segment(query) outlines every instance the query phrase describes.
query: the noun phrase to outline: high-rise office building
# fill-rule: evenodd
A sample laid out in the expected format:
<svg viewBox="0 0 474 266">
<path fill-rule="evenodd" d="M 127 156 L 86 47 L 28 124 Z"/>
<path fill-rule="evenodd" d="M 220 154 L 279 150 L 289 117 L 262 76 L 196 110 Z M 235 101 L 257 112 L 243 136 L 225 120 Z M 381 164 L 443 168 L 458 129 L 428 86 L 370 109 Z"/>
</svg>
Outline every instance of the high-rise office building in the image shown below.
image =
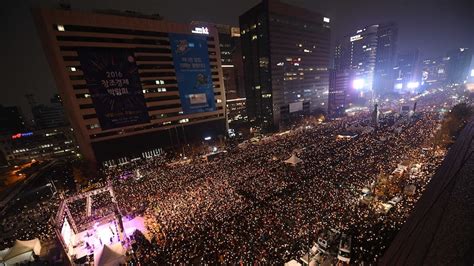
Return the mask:
<svg viewBox="0 0 474 266">
<path fill-rule="evenodd" d="M 243 74 L 243 65 L 240 35 L 240 28 L 227 25 L 196 21 L 191 24 L 201 27 L 203 26 L 216 28 L 218 33 L 222 67 L 224 87 L 226 97 L 226 115 L 228 124 L 229 136 L 244 135 L 248 130 L 248 122 L 245 108 L 245 92 Z"/>
<path fill-rule="evenodd" d="M 264 0 L 239 17 L 240 24 L 244 71 L 247 114 L 251 124 L 264 130 L 273 130 L 291 121 L 293 117 L 309 114 L 327 109 L 329 74 L 330 19 L 318 13 L 276 1 Z"/>
<path fill-rule="evenodd" d="M 243 77 L 243 69 L 242 54 L 240 40 L 240 28 L 222 24 L 218 24 L 206 22 L 195 21 L 191 24 L 201 27 L 215 27 L 218 33 L 221 61 L 226 98 L 227 100 L 245 97 L 245 93 Z"/>
<path fill-rule="evenodd" d="M 398 37 L 398 28 L 395 23 L 378 24 L 377 37 L 376 59 L 374 71 L 374 80 L 373 89 L 376 95 L 380 95 L 381 96 L 393 93 L 393 68 L 395 63 L 396 49 L 396 44 Z"/>
<path fill-rule="evenodd" d="M 447 82 L 447 75 L 449 62 L 450 58 L 448 57 L 439 57 L 441 58 L 427 59 L 423 60 L 422 65 L 422 76 L 421 81 L 422 79 L 421 85 L 425 86 L 438 85 L 443 84 Z"/>
<path fill-rule="evenodd" d="M 396 66 L 393 68 L 394 72 L 394 77 L 395 81 L 394 86 L 394 90 L 399 93 L 411 91 L 418 88 L 420 84 L 421 80 L 421 72 L 419 60 L 419 52 L 416 48 L 415 50 L 408 51 L 401 53 L 397 56 Z"/>
<path fill-rule="evenodd" d="M 374 72 L 376 59 L 377 41 L 377 35 L 378 25 L 372 25 L 356 31 L 356 33 L 345 36 L 336 46 L 335 61 L 335 67 L 336 71 L 353 71 L 355 78 L 364 80 L 364 85 L 365 89 L 372 90 Z"/>
<path fill-rule="evenodd" d="M 328 107 L 328 115 L 333 118 L 338 117 L 344 116 L 345 112 L 346 104 L 346 98 L 348 98 L 347 92 L 349 92 L 345 89 L 349 86 L 352 79 L 351 71 L 338 71 L 334 69 L 330 69 L 329 84 Z"/>
<path fill-rule="evenodd" d="M 0 137 L 0 151 L 6 156 L 6 160 L 11 164 L 19 163 L 33 160 L 31 159 L 41 160 L 54 158 L 75 157 L 79 154 L 73 133 L 70 127 L 57 127 L 55 128 L 43 129 L 32 131 L 21 131 L 11 135 Z"/>
<path fill-rule="evenodd" d="M 226 133 L 225 100 L 220 54 L 217 31 L 213 28 L 167 22 L 159 18 L 128 13 L 124 15 L 120 13 L 109 14 L 73 11 L 39 9 L 34 12 L 43 45 L 58 87 L 59 91 L 82 153 L 86 159 L 102 161 L 127 157 L 144 155 L 157 150 L 199 141 L 211 141 Z"/>
<path fill-rule="evenodd" d="M 62 101 L 59 95 L 55 95 L 51 99 L 49 105 L 45 105 L 41 104 L 32 107 L 32 112 L 34 119 L 36 129 L 43 129 L 60 127 L 64 127 L 69 124 L 64 112 L 64 108 L 62 104 Z"/>
<path fill-rule="evenodd" d="M 470 74 L 470 66 L 473 55 L 472 49 L 467 48 L 460 48 L 448 52 L 446 56 L 450 59 L 447 68 L 447 74 L 449 82 L 454 83 L 461 84 L 465 82 Z"/>
<path fill-rule="evenodd" d="M 345 95 L 352 95 L 352 97 L 346 97 L 346 107 L 352 104 L 356 104 L 369 106 L 374 97 L 392 92 L 393 86 L 393 71 L 397 34 L 397 28 L 395 24 L 391 23 L 386 24 L 380 24 L 370 25 L 345 36 L 336 46 L 335 53 L 335 77 L 344 79 L 336 83 L 342 84 L 346 84 L 346 88 L 337 88 L 346 90 Z M 346 82 L 349 77 L 352 81 Z"/>
</svg>

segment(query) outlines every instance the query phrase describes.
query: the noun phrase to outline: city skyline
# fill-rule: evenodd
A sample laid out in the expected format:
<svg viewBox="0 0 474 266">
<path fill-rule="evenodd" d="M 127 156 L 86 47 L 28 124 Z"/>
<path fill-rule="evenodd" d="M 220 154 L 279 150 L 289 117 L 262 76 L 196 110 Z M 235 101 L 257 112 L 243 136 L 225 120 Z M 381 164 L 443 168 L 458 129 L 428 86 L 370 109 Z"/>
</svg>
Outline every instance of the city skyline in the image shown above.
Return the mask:
<svg viewBox="0 0 474 266">
<path fill-rule="evenodd" d="M 103 0 L 28 0 L 6 4 L 0 15 L 4 23 L 2 97 L 0 109 L 0 265 L 32 264 L 43 265 L 271 265 L 297 266 L 314 265 L 473 265 L 474 217 L 473 155 L 474 143 L 474 69 L 473 0 L 357 0 L 245 0 L 239 1 Z"/>
<path fill-rule="evenodd" d="M 370 24 L 393 21 L 399 26 L 398 53 L 411 49 L 420 49 L 420 55 L 421 59 L 443 56 L 450 50 L 462 47 L 472 48 L 474 43 L 472 35 L 469 35 L 469 22 L 474 19 L 472 15 L 473 3 L 467 0 L 449 1 L 436 0 L 413 3 L 409 1 L 395 1 L 379 3 L 372 0 L 359 1 L 355 3 L 343 3 L 343 1 L 317 2 L 300 0 L 283 2 L 303 7 L 320 13 L 331 18 L 331 52 L 338 40 L 356 29 Z M 2 43 L 2 50 L 6 52 L 6 63 L 2 64 L 6 93 L 2 100 L 1 104 L 8 106 L 16 105 L 21 107 L 26 117 L 30 117 L 28 104 L 24 94 L 34 93 L 40 103 L 46 103 L 53 94 L 57 93 L 57 89 L 54 83 L 52 75 L 47 64 L 31 14 L 30 7 L 58 7 L 58 1 L 26 1 L 19 3 L 7 3 L 2 11 L 2 20 L 6 26 L 2 35 L 7 36 L 8 42 Z M 213 3 L 211 1 L 202 1 L 198 3 L 186 3 L 191 8 L 179 9 L 180 3 L 168 1 L 161 1 L 157 3 L 150 1 L 131 2 L 123 1 L 103 1 L 99 3 L 88 1 L 70 1 L 72 10 L 93 10 L 104 9 L 131 10 L 147 14 L 158 13 L 166 20 L 189 23 L 198 20 L 237 26 L 239 16 L 259 2 L 255 0 Z M 18 57 L 18 52 L 23 55 Z"/>
</svg>

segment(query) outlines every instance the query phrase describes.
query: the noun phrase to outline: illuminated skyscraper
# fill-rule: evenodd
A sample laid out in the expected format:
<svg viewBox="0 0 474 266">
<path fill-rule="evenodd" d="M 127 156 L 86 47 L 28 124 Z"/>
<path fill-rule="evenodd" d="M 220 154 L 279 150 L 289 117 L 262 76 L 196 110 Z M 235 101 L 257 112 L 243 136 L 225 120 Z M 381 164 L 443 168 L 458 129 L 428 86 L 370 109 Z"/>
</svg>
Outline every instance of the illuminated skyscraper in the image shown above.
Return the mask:
<svg viewBox="0 0 474 266">
<path fill-rule="evenodd" d="M 330 19 L 318 13 L 275 1 L 265 0 L 240 16 L 240 22 L 247 110 L 249 119 L 252 124 L 266 131 L 278 128 L 282 124 L 290 123 L 293 118 L 320 111 L 325 111 L 327 107 L 329 53 L 330 31 Z"/>
<path fill-rule="evenodd" d="M 336 46 L 335 61 L 335 67 L 337 71 L 342 71 L 353 70 L 355 79 L 363 79 L 364 83 L 363 90 L 373 90 L 378 94 L 382 94 L 390 89 L 387 82 L 392 81 L 392 71 L 394 63 L 395 53 L 395 44 L 397 36 L 397 28 L 392 22 L 387 24 L 377 24 L 368 26 L 344 37 Z"/>
<path fill-rule="evenodd" d="M 346 108 L 353 105 L 360 105 L 368 107 L 375 97 L 392 92 L 393 86 L 393 71 L 397 33 L 397 28 L 395 24 L 391 23 L 372 25 L 359 29 L 340 40 L 336 46 L 335 51 L 335 77 L 334 84 L 339 84 L 330 88 L 338 91 L 346 96 L 344 104 L 338 104 Z M 340 92 L 344 89 L 344 93 Z"/>
<path fill-rule="evenodd" d="M 218 33 L 222 68 L 223 74 L 223 78 L 226 96 L 226 100 L 228 100 L 245 97 L 244 83 L 243 78 L 243 70 L 242 55 L 240 39 L 240 28 L 227 25 L 198 21 L 194 21 L 190 24 L 200 27 L 203 26 L 208 27 L 212 27 L 216 29 Z"/>
<path fill-rule="evenodd" d="M 411 89 L 415 89 L 413 84 L 419 85 L 421 81 L 421 72 L 419 60 L 419 50 L 411 50 L 413 51 L 408 51 L 399 54 L 397 58 L 397 62 L 394 68 L 394 80 L 395 78 L 394 86 L 394 90 L 401 93 Z"/>
<path fill-rule="evenodd" d="M 467 48 L 460 48 L 448 52 L 446 57 L 449 57 L 449 61 L 447 71 L 448 81 L 452 83 L 462 84 L 467 79 L 470 74 L 470 65 L 472 60 L 473 54 L 471 49 Z"/>
<path fill-rule="evenodd" d="M 395 23 L 387 23 L 385 24 L 379 24 L 377 32 L 377 38 L 376 59 L 374 71 L 374 78 L 373 89 L 376 95 L 382 95 L 391 94 L 393 91 L 393 68 L 395 64 L 396 48 L 396 44 L 398 36 L 398 29 Z"/>
<path fill-rule="evenodd" d="M 182 146 L 192 142 L 212 141 L 226 134 L 225 100 L 218 35 L 214 28 L 201 27 L 164 21 L 159 17 L 142 15 L 134 13 L 118 13 L 108 14 L 77 11 L 40 9 L 34 11 L 39 33 L 69 119 L 82 153 L 86 159 L 104 162 L 113 159 L 124 161 L 137 157 L 148 157 L 159 153 L 163 149 Z"/>
<path fill-rule="evenodd" d="M 439 57 L 441 58 L 427 59 L 423 60 L 422 65 L 422 85 L 427 86 L 438 84 L 444 84 L 447 80 L 447 70 L 449 61 L 449 57 Z"/>
</svg>

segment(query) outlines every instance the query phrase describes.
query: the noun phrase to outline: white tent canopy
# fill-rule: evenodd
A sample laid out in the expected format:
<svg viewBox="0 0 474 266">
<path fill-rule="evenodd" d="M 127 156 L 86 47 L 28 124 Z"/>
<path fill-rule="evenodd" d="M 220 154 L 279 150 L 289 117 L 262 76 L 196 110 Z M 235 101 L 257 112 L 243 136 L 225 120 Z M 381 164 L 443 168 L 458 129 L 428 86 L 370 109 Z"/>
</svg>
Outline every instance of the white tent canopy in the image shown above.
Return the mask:
<svg viewBox="0 0 474 266">
<path fill-rule="evenodd" d="M 285 163 L 290 164 L 294 166 L 302 162 L 302 160 L 295 155 L 293 154 L 290 158 L 284 161 Z"/>
<path fill-rule="evenodd" d="M 117 265 L 125 263 L 125 255 L 126 251 L 122 245 L 120 245 L 122 244 L 118 242 L 111 245 L 104 245 L 104 247 L 101 252 L 97 253 L 94 257 L 94 265 L 99 266 L 108 266 Z"/>
<path fill-rule="evenodd" d="M 14 246 L 9 249 L 8 250 L 1 259 L 7 265 L 11 265 L 25 261 L 33 261 L 33 254 L 40 255 L 41 249 L 41 245 L 39 239 L 35 237 L 35 239 L 23 241 L 19 240 L 16 240 Z"/>
<path fill-rule="evenodd" d="M 2 261 L 4 256 L 9 253 L 10 248 L 5 248 L 7 249 L 0 250 L 0 261 Z"/>
<path fill-rule="evenodd" d="M 295 260 L 291 260 L 291 261 L 285 263 L 284 265 L 287 266 L 301 266 L 302 264 Z"/>
</svg>

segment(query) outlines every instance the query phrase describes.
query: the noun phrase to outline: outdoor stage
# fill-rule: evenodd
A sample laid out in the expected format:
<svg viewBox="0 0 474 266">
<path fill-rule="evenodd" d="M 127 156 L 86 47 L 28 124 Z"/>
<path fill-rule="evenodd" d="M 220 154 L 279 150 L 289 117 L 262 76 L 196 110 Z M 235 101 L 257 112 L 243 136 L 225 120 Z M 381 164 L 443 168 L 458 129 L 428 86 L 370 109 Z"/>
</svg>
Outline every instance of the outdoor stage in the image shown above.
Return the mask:
<svg viewBox="0 0 474 266">
<path fill-rule="evenodd" d="M 119 236 L 119 227 L 116 221 L 114 220 L 101 224 L 96 224 L 91 228 L 71 236 L 72 247 L 69 251 L 69 255 L 78 259 L 87 255 L 98 254 L 102 252 L 104 245 L 109 245 L 121 242 Z M 143 217 L 138 216 L 131 220 L 126 217 L 123 218 L 124 232 L 124 237 L 125 241 L 121 244 L 127 249 L 129 244 L 127 240 L 129 236 L 131 236 L 135 230 L 140 230 L 143 234 L 147 234 Z"/>
<path fill-rule="evenodd" d="M 91 190 L 74 195 L 61 201 L 56 216 L 56 225 L 54 229 L 59 240 L 71 264 L 82 264 L 93 261 L 94 265 L 119 264 L 126 262 L 127 252 L 131 246 L 130 238 L 136 230 L 140 231 L 143 235 L 148 236 L 148 231 L 145 225 L 145 219 L 141 216 L 132 217 L 122 215 L 119 210 L 111 182 L 108 182 L 107 186 L 93 190 Z M 79 202 L 83 204 L 75 204 Z"/>
</svg>

